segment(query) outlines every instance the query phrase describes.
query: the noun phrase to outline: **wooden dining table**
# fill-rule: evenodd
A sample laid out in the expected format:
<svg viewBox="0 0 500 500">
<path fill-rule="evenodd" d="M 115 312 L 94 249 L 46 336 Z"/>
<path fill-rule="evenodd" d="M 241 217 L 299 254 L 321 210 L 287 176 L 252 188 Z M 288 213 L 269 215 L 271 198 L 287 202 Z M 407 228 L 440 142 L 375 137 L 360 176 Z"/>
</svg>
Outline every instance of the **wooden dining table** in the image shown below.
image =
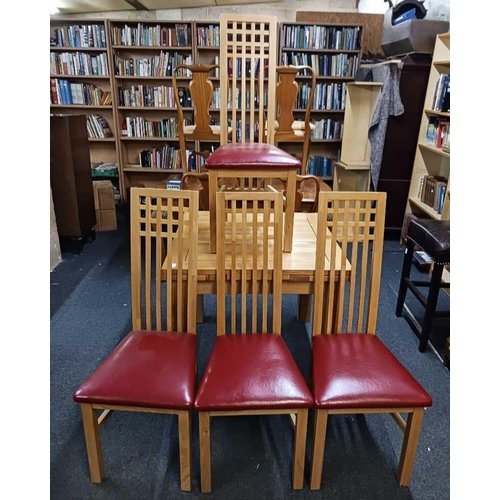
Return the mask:
<svg viewBox="0 0 500 500">
<path fill-rule="evenodd" d="M 283 253 L 282 293 L 298 295 L 298 319 L 302 322 L 308 322 L 310 317 L 311 298 L 314 293 L 314 281 L 317 227 L 317 213 L 294 213 L 294 222 L 293 244 L 291 253 Z M 203 322 L 203 295 L 216 293 L 216 283 L 217 255 L 210 252 L 210 234 L 209 211 L 199 211 L 198 216 L 198 287 L 197 291 L 198 295 L 197 318 L 198 322 Z M 327 240 L 325 255 L 325 280 L 331 270 L 331 264 L 329 259 L 331 248 L 331 240 Z M 336 274 L 340 275 L 340 251 L 336 251 L 337 259 L 334 267 Z M 166 268 L 167 258 L 163 265 L 163 279 L 166 279 Z M 346 268 L 346 278 L 349 279 L 350 273 L 349 264 Z"/>
</svg>

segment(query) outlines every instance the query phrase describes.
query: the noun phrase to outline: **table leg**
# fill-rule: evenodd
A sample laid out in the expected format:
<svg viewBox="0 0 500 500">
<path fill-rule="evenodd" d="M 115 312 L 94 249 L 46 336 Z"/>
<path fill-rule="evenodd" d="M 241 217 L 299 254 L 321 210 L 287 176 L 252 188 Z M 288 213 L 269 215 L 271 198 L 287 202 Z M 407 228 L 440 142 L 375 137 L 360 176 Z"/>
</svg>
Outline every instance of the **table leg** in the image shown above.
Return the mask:
<svg viewBox="0 0 500 500">
<path fill-rule="evenodd" d="M 200 324 L 204 322 L 204 296 L 198 293 L 197 298 L 196 317 L 196 321 L 199 325 Z"/>
<path fill-rule="evenodd" d="M 311 295 L 298 295 L 298 305 L 297 303 L 298 309 L 297 314 L 299 322 L 309 322 L 310 320 L 311 307 L 312 297 Z"/>
</svg>

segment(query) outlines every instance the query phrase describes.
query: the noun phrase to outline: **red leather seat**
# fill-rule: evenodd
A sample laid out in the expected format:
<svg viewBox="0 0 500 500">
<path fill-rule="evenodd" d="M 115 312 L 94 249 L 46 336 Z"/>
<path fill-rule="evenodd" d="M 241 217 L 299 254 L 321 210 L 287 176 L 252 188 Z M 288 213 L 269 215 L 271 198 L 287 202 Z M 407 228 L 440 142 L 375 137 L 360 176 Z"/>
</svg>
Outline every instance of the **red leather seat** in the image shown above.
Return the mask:
<svg viewBox="0 0 500 500">
<path fill-rule="evenodd" d="M 131 406 L 187 410 L 192 408 L 194 397 L 196 350 L 196 335 L 184 333 L 173 333 L 150 331 L 131 331 L 100 365 L 82 384 L 74 394 L 74 400 L 79 403 L 86 403 Z"/>
<path fill-rule="evenodd" d="M 272 334 L 218 335 L 198 391 L 194 405 L 197 410 L 206 411 L 242 410 L 251 409 L 310 408 L 313 404 L 313 399 L 305 381 L 281 336 Z"/>
<path fill-rule="evenodd" d="M 429 395 L 409 373 L 377 336 L 366 334 L 333 334 L 313 336 L 313 381 L 315 406 L 324 409 L 359 408 L 426 407 L 433 405 Z"/>
</svg>

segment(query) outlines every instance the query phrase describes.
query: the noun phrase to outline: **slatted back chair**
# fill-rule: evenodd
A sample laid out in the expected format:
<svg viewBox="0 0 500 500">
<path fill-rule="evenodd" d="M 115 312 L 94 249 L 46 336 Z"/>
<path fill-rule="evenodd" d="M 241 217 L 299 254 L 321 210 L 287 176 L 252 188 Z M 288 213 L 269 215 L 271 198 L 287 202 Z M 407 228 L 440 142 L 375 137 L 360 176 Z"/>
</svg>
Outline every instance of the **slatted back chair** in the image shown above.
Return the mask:
<svg viewBox="0 0 500 500">
<path fill-rule="evenodd" d="M 303 483 L 308 408 L 312 406 L 312 396 L 281 335 L 283 204 L 281 192 L 231 192 L 219 191 L 217 198 L 217 337 L 198 390 L 194 406 L 199 412 L 201 491 L 206 494 L 211 491 L 210 424 L 212 416 L 288 414 L 296 418 L 293 481 L 293 489 L 302 489 Z M 239 322 L 237 313 L 238 307 L 241 311 Z M 225 306 L 229 295 L 229 308 Z M 273 315 L 269 323 L 268 315 Z M 251 306 L 247 312 L 248 302 Z"/>
<path fill-rule="evenodd" d="M 220 50 L 221 78 L 220 83 L 221 99 L 220 114 L 222 126 L 231 122 L 231 130 L 223 126 L 221 130 L 221 144 L 232 142 L 261 142 L 274 143 L 274 126 L 276 83 L 277 35 L 277 18 L 273 16 L 260 16 L 229 14 L 220 14 L 221 45 Z M 266 138 L 266 121 L 268 133 Z"/>
<path fill-rule="evenodd" d="M 178 415 L 179 424 L 180 472 L 181 490 L 191 491 L 191 426 L 190 411 L 193 405 L 196 374 L 196 313 L 197 275 L 198 193 L 194 191 L 178 191 L 150 188 L 132 188 L 131 193 L 131 259 L 132 321 L 133 329 L 82 384 L 74 395 L 74 400 L 81 404 L 91 481 L 100 484 L 104 475 L 100 441 L 100 427 L 112 410 Z M 98 417 L 97 410 L 104 410 Z M 163 249 L 168 251 L 165 259 Z"/>
<path fill-rule="evenodd" d="M 278 66 L 276 69 L 279 78 L 276 91 L 277 103 L 277 113 L 275 127 L 274 143 L 276 146 L 280 142 L 297 142 L 302 143 L 302 157 L 301 155 L 302 167 L 301 172 L 304 176 L 307 171 L 307 166 L 309 155 L 311 132 L 315 128 L 314 124 L 310 123 L 310 117 L 316 85 L 316 75 L 312 67 L 305 65 L 296 66 L 290 65 L 288 66 Z M 299 88 L 296 78 L 299 72 L 304 75 L 306 72 L 311 79 L 308 85 L 309 95 L 305 112 L 304 120 L 297 120 L 294 115 L 293 111 L 296 105 Z"/>
<path fill-rule="evenodd" d="M 320 489 L 327 420 L 328 414 L 389 413 L 405 433 L 397 477 L 401 486 L 409 484 L 424 408 L 432 404 L 432 399 L 376 335 L 377 315 L 380 288 L 383 247 L 386 194 L 379 192 L 321 192 L 319 196 L 316 263 L 314 297 L 313 340 L 313 380 L 315 404 L 315 424 L 313 457 L 311 475 L 311 489 Z M 325 272 L 325 251 L 329 262 L 336 262 L 337 273 Z M 399 413 L 409 413 L 406 423 Z"/>
<path fill-rule="evenodd" d="M 211 125 L 212 118 L 209 109 L 213 94 L 213 86 L 208 74 L 219 66 L 217 65 L 193 64 L 195 65 L 180 65 L 174 68 L 172 81 L 178 116 L 178 131 L 182 165 L 184 172 L 188 172 L 186 146 L 186 141 L 207 141 L 220 142 L 221 127 L 218 125 Z M 192 104 L 194 109 L 194 125 L 184 125 L 184 114 L 180 99 L 179 90 L 177 83 L 178 73 L 180 70 L 190 71 L 192 76 L 189 86 Z"/>
</svg>

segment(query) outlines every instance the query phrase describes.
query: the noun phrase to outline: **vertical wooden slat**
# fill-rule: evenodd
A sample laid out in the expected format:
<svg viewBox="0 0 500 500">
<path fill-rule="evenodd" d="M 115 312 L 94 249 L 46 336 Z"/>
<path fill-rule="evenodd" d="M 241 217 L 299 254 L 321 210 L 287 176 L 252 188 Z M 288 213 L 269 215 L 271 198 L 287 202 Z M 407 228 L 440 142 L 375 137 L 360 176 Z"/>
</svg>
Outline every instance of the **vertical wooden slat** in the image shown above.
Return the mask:
<svg viewBox="0 0 500 500">
<path fill-rule="evenodd" d="M 250 43 L 251 47 L 250 56 L 250 116 L 250 128 L 252 140 L 253 142 L 253 133 L 255 122 L 255 115 L 254 117 L 255 109 L 255 24 L 253 21 L 251 24 L 251 30 Z"/>
<path fill-rule="evenodd" d="M 247 122 L 246 111 L 246 52 L 245 54 L 246 48 L 245 44 L 246 34 L 246 24 L 244 21 L 242 24 L 242 31 L 241 54 L 241 112 L 242 134 L 241 142 L 246 144 L 246 123 Z M 252 134 L 250 130 L 249 141 L 253 143 Z"/>
<path fill-rule="evenodd" d="M 236 74 L 237 69 L 236 44 L 236 40 L 237 36 L 235 27 L 237 23 L 233 23 L 233 32 L 232 55 L 232 86 L 231 84 L 232 92 L 232 142 L 237 142 L 237 135 L 236 131 L 237 125 L 237 100 L 236 96 L 237 84 L 237 78 Z"/>
<path fill-rule="evenodd" d="M 253 261 L 251 274 L 252 272 L 252 333 L 257 332 L 258 294 L 258 242 L 257 238 L 258 224 L 258 211 L 257 202 L 252 203 L 252 214 L 253 218 L 252 221 L 253 225 L 252 230 L 253 236 L 252 247 Z"/>
<path fill-rule="evenodd" d="M 276 75 L 277 43 L 277 23 L 274 24 L 269 21 L 269 36 L 268 59 L 269 72 L 268 77 L 268 98 L 267 111 L 268 115 L 267 120 L 267 130 L 268 128 L 267 141 L 268 144 L 274 144 L 274 139 L 275 125 L 274 127 L 276 99 L 275 97 L 276 87 Z"/>
<path fill-rule="evenodd" d="M 151 312 L 151 240 L 151 197 L 146 195 L 146 218 L 145 241 L 145 301 L 146 323 L 146 329 L 151 330 L 152 317 Z"/>
<path fill-rule="evenodd" d="M 247 329 L 247 316 L 246 312 L 247 306 L 247 264 L 246 260 L 247 256 L 247 200 L 243 199 L 242 202 L 242 227 L 241 234 L 242 232 L 241 243 L 242 251 L 241 288 L 241 333 L 246 333 Z"/>
<path fill-rule="evenodd" d="M 173 255 L 172 220 L 172 198 L 167 198 L 166 217 L 166 221 L 165 221 L 167 237 L 166 236 L 167 246 L 167 269 L 166 292 L 166 309 L 167 331 L 172 331 L 173 327 L 173 321 L 172 296 L 174 292 L 172 280 L 172 259 Z"/>
<path fill-rule="evenodd" d="M 273 333 L 277 334 L 281 334 L 282 292 L 281 294 L 282 281 L 283 231 L 283 199 L 280 193 L 277 193 L 276 200 L 274 203 L 274 244 L 273 267 Z M 307 420 L 307 411 L 305 417 Z M 305 433 L 304 435 L 304 442 L 305 440 Z"/>
<path fill-rule="evenodd" d="M 355 301 L 356 281 L 357 261 L 358 247 L 359 243 L 358 238 L 359 230 L 360 200 L 355 200 L 355 209 L 353 225 L 351 264 L 350 286 L 348 316 L 347 331 L 349 333 L 354 333 L 353 326 L 354 307 Z"/>
<path fill-rule="evenodd" d="M 269 240 L 269 201 L 264 199 L 263 222 L 262 228 L 263 236 L 262 234 L 263 248 L 263 259 L 262 282 L 262 333 L 267 333 L 268 298 L 268 274 L 269 264 L 268 260 L 269 256 L 269 248 L 268 244 Z"/>
<path fill-rule="evenodd" d="M 343 323 L 343 319 L 346 282 L 346 275 L 347 253 L 349 244 L 348 239 L 348 228 L 350 200 L 344 200 L 343 205 L 344 210 L 343 221 L 341 247 L 341 266 L 338 290 L 338 302 L 336 307 L 335 322 L 335 333 L 345 331 L 342 327 Z"/>
<path fill-rule="evenodd" d="M 188 278 L 187 287 L 188 298 L 186 311 L 187 321 L 187 332 L 195 335 L 196 332 L 197 283 L 198 279 L 197 273 L 198 257 L 197 258 L 198 248 L 198 222 L 199 196 L 197 192 L 191 192 L 189 199 L 189 249 L 187 271 Z"/>
<path fill-rule="evenodd" d="M 259 78 L 259 130 L 258 132 L 259 142 L 264 142 L 265 123 L 264 122 L 264 77 L 266 61 L 264 54 L 266 52 L 263 44 L 264 30 L 264 23 L 260 23 L 260 49 Z M 270 67 L 269 74 L 272 70 Z"/>
<path fill-rule="evenodd" d="M 364 223 L 361 266 L 360 292 L 359 297 L 358 320 L 358 333 L 363 332 L 364 318 L 365 299 L 367 276 L 367 272 L 369 249 L 370 244 L 369 239 L 369 219 L 368 208 L 369 202 L 365 199 L 363 204 L 364 212 Z"/>
<path fill-rule="evenodd" d="M 216 212 L 217 220 L 216 224 L 217 240 L 217 252 L 216 256 L 217 260 L 217 273 L 216 277 L 217 281 L 217 335 L 224 335 L 226 332 L 226 310 L 225 306 L 226 292 L 225 237 L 226 223 L 225 219 L 226 207 L 224 192 L 217 192 L 217 208 Z"/>
<path fill-rule="evenodd" d="M 141 206 L 140 201 L 140 197 L 138 188 L 131 188 L 131 225 L 130 229 L 131 237 L 131 289 L 132 311 L 132 326 L 134 330 L 142 330 L 142 324 L 141 286 L 142 281 L 141 272 L 141 237 L 140 232 L 141 228 L 140 215 Z"/>
<path fill-rule="evenodd" d="M 335 300 L 335 294 L 338 289 L 336 282 L 336 278 L 335 274 L 336 270 L 337 244 L 339 213 L 339 200 L 333 200 L 333 222 L 331 232 L 330 266 L 330 271 L 328 283 L 328 292 L 327 305 L 325 331 L 328 333 L 333 333 L 334 327 L 333 323 Z"/>
<path fill-rule="evenodd" d="M 237 263 L 236 254 L 236 200 L 230 200 L 231 216 L 231 284 L 231 333 L 236 334 L 236 313 L 237 301 L 236 303 L 237 295 L 237 274 L 236 267 Z"/>
<path fill-rule="evenodd" d="M 155 279 L 155 301 L 156 323 L 156 331 L 162 331 L 162 311 L 161 278 L 162 239 L 161 234 L 161 208 L 162 198 L 157 196 L 156 201 L 157 208 L 156 213 L 156 245 L 155 249 L 156 253 L 155 258 L 155 266 L 156 270 Z"/>
<path fill-rule="evenodd" d="M 184 218 L 184 199 L 178 199 L 178 227 L 176 235 L 177 243 L 177 259 L 176 257 L 177 265 L 177 291 L 176 289 L 177 297 L 177 330 L 181 332 L 185 331 L 184 324 L 184 313 L 183 308 L 185 301 L 183 291 L 183 252 L 184 246 L 183 242 Z"/>
<path fill-rule="evenodd" d="M 322 334 L 322 328 L 324 304 L 323 289 L 324 291 L 324 273 L 325 261 L 326 239 L 326 226 L 327 218 L 328 200 L 320 191 L 318 201 L 318 208 L 317 241 L 315 261 L 314 296 L 314 304 L 313 323 L 312 336 Z M 331 269 L 330 274 L 334 272 L 334 265 L 330 264 Z M 332 244 L 335 242 L 332 238 Z"/>
</svg>

